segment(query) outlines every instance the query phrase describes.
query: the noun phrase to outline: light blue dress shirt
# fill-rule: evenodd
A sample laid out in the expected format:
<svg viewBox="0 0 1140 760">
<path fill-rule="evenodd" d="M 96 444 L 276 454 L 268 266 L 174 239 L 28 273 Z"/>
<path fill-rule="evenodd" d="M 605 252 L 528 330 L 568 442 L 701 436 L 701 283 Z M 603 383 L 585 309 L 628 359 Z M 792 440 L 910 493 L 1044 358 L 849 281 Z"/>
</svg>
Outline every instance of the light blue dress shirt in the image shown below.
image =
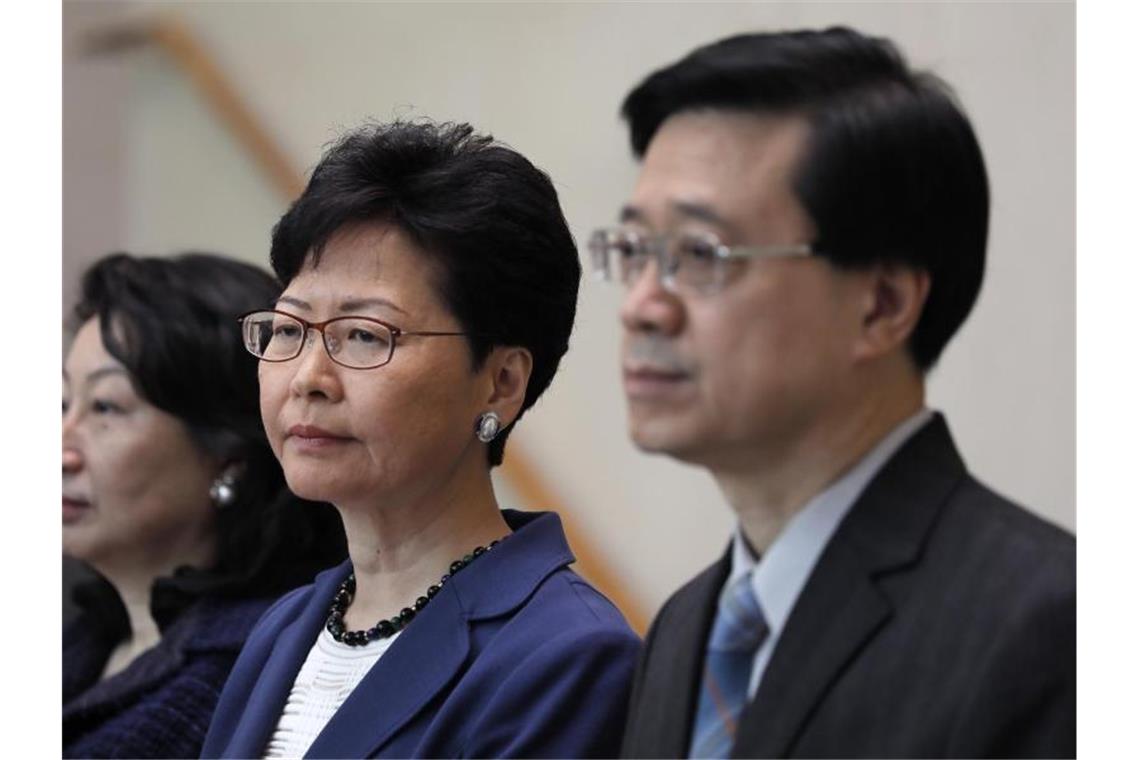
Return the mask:
<svg viewBox="0 0 1140 760">
<path fill-rule="evenodd" d="M 749 700 L 754 697 L 779 638 L 805 583 L 834 532 L 872 478 L 901 446 L 934 416 L 930 409 L 924 408 L 897 426 L 854 466 L 828 487 L 810 500 L 787 524 L 758 562 L 744 539 L 738 524 L 733 537 L 732 567 L 721 594 L 741 575 L 751 574 L 751 584 L 771 631 L 754 656 L 748 691 Z"/>
</svg>

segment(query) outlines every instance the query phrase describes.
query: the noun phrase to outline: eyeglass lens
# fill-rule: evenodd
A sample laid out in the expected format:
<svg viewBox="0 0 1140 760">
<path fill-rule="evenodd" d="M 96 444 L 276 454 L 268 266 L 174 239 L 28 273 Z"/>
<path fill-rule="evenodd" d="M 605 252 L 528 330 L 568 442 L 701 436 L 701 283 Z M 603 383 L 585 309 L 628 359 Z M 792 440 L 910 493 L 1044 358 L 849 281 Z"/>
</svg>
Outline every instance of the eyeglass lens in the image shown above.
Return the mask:
<svg viewBox="0 0 1140 760">
<path fill-rule="evenodd" d="M 696 288 L 705 288 L 718 282 L 726 263 L 718 253 L 721 244 L 713 236 L 705 234 L 684 234 L 653 238 L 622 230 L 611 230 L 598 233 L 591 242 L 595 271 L 607 279 L 612 276 L 626 286 L 632 285 L 640 276 L 652 256 L 656 256 L 663 281 Z"/>
<path fill-rule="evenodd" d="M 323 329 L 324 343 L 329 354 L 335 361 L 349 367 L 364 368 L 379 366 L 390 359 L 393 339 L 391 331 L 383 325 L 369 320 L 351 317 L 330 320 Z M 303 348 L 307 333 L 305 325 L 295 318 L 277 312 L 259 312 L 245 318 L 243 329 L 246 348 L 253 354 L 268 361 L 284 361 L 298 356 Z"/>
</svg>

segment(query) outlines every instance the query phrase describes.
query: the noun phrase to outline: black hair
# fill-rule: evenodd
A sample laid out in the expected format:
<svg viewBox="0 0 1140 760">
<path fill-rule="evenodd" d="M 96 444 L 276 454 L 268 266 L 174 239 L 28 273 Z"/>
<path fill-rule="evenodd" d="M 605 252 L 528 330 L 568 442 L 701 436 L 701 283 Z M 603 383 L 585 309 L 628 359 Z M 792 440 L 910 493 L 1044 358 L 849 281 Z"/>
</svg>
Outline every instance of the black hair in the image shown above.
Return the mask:
<svg viewBox="0 0 1140 760">
<path fill-rule="evenodd" d="M 913 72 L 890 40 L 865 36 L 849 28 L 835 27 L 824 30 L 736 35 L 697 49 L 679 61 L 651 74 L 628 95 L 622 106 L 635 156 L 642 157 L 659 126 L 674 113 L 697 110 L 720 110 L 758 114 L 803 116 L 811 127 L 807 146 L 792 187 L 820 233 L 814 247 L 836 267 L 853 268 L 895 263 L 927 271 L 931 278 L 930 293 L 907 347 L 918 368 L 928 371 L 972 309 L 983 280 L 989 211 L 988 179 L 978 139 L 948 85 L 929 73 Z"/>
<path fill-rule="evenodd" d="M 581 269 L 576 248 L 549 177 L 517 152 L 462 123 L 436 123 L 424 120 L 365 125 L 344 135 L 325 152 L 302 194 L 272 230 L 271 265 L 286 286 L 310 259 L 316 265 L 330 236 L 347 225 L 369 221 L 391 224 L 408 235 L 435 266 L 436 287 L 445 305 L 463 326 L 476 370 L 495 346 L 520 346 L 532 353 L 533 365 L 520 415 L 530 408 L 549 385 L 567 348 L 575 314 Z M 511 424 L 488 447 L 489 466 L 500 465 Z"/>
<path fill-rule="evenodd" d="M 316 572 L 343 560 L 347 554 L 339 516 L 331 505 L 300 500 L 288 492 L 282 471 L 269 446 L 260 418 L 257 360 L 244 349 L 236 316 L 242 312 L 271 305 L 280 292 L 280 285 L 270 274 L 256 267 L 209 253 L 192 252 L 169 258 L 144 258 L 116 252 L 95 262 L 83 275 L 80 299 L 72 314 L 73 330 L 95 317 L 107 352 L 124 365 L 137 392 L 152 405 L 180 419 L 196 446 L 219 461 L 241 465 L 234 501 L 217 512 L 218 555 L 213 568 L 182 568 L 156 585 L 155 606 L 166 600 L 174 611 L 198 596 L 272 596 L 311 581 Z"/>
</svg>

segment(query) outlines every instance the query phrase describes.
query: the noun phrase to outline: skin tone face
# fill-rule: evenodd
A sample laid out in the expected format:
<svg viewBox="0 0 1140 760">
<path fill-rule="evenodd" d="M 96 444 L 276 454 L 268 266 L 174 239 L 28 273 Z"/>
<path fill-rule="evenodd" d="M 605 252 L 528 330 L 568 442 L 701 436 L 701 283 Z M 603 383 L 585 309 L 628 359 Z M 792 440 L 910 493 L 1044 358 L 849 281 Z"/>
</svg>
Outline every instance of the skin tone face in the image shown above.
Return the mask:
<svg viewBox="0 0 1140 760">
<path fill-rule="evenodd" d="M 530 353 L 518 347 L 495 347 L 480 367 L 475 369 L 466 337 L 401 335 L 390 363 L 374 369 L 351 369 L 333 362 L 315 330 L 311 330 L 301 355 L 286 362 L 260 362 L 261 410 L 270 443 L 281 463 L 290 489 L 302 497 L 334 503 L 344 523 L 358 591 L 344 618 L 349 629 L 366 627 L 399 611 L 440 576 L 454 559 L 509 532 L 495 501 L 485 446 L 474 435 L 477 418 L 486 411 L 496 411 L 505 426 L 518 417 L 531 367 Z M 438 295 L 436 267 L 399 228 L 375 223 L 344 227 L 330 238 L 316 267 L 309 261 L 283 292 L 276 307 L 313 323 L 346 315 L 373 317 L 408 331 L 461 332 L 463 328 Z"/>
<path fill-rule="evenodd" d="M 754 464 L 807 426 L 844 394 L 839 385 L 858 322 L 856 291 L 849 278 L 815 257 L 736 261 L 721 291 L 713 294 L 668 293 L 658 282 L 655 263 L 629 289 L 622 308 L 624 386 L 628 402 L 630 435 L 641 448 L 713 467 Z M 648 147 L 641 174 L 623 216 L 628 227 L 653 233 L 712 232 L 728 245 L 769 245 L 811 243 L 816 235 L 811 220 L 791 191 L 790 179 L 807 137 L 807 124 L 796 118 L 769 118 L 712 111 L 679 114 L 666 121 Z"/>
<path fill-rule="evenodd" d="M 630 436 L 639 447 L 707 467 L 736 513 L 751 547 L 762 553 L 801 507 L 855 463 L 889 431 L 923 406 L 923 382 L 905 347 L 920 315 L 931 283 L 926 272 L 881 265 L 841 272 L 821 257 L 734 260 L 721 291 L 711 294 L 665 291 L 652 263 L 628 289 L 621 313 L 623 329 L 623 381 L 628 403 Z M 649 145 L 636 187 L 621 217 L 630 228 L 651 233 L 710 231 L 728 245 L 792 245 L 815 242 L 815 225 L 792 191 L 795 169 L 804 153 L 810 128 L 801 117 L 701 111 L 674 115 L 663 124 Z"/>
<path fill-rule="evenodd" d="M 181 564 L 204 565 L 211 561 L 214 548 L 214 511 L 207 492 L 220 467 L 194 445 L 181 420 L 151 405 L 136 392 L 124 367 L 105 350 L 95 318 L 80 328 L 66 358 L 63 379 L 63 547 L 66 554 L 89 563 L 114 582 L 137 577 L 149 580 Z"/>
<path fill-rule="evenodd" d="M 313 330 L 301 356 L 285 363 L 260 363 L 262 412 L 271 445 L 282 463 L 290 488 L 301 497 L 330 501 L 345 509 L 371 510 L 376 504 L 413 500 L 425 483 L 438 482 L 464 459 L 478 460 L 483 453 L 472 434 L 476 418 L 485 410 L 491 382 L 475 373 L 464 336 L 401 336 L 390 364 L 360 371 L 333 363 Z M 306 266 L 284 292 L 276 307 L 312 322 L 349 314 L 376 318 L 410 331 L 463 331 L 436 294 L 434 273 L 399 229 L 372 226 L 349 229 L 332 237 L 317 267 Z"/>
</svg>

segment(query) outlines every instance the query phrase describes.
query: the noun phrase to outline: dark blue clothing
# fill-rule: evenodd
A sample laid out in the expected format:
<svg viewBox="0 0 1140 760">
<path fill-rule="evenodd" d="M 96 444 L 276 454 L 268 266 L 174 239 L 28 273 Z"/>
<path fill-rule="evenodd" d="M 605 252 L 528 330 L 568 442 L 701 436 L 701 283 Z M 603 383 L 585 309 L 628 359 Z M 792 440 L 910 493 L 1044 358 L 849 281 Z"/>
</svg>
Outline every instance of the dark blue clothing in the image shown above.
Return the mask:
<svg viewBox="0 0 1140 760">
<path fill-rule="evenodd" d="M 574 561 L 556 514 L 503 511 L 514 534 L 449 580 L 370 670 L 309 748 L 307 757 L 611 757 L 617 755 L 639 640 L 613 605 L 567 567 Z M 352 568 L 348 562 L 318 576 L 314 584 L 289 594 L 273 607 L 251 634 L 223 692 L 203 749 L 203 757 L 261 757 L 278 721 L 297 674 L 323 626 L 336 589 Z"/>
<path fill-rule="evenodd" d="M 63 756 L 94 758 L 176 758 L 197 757 L 221 689 L 248 633 L 274 599 L 264 598 L 252 600 L 201 599 L 180 613 L 164 630 L 160 642 L 136 658 L 127 668 L 105 680 L 99 680 L 111 653 L 121 639 L 98 622 L 94 613 L 83 613 L 63 633 Z"/>
</svg>

